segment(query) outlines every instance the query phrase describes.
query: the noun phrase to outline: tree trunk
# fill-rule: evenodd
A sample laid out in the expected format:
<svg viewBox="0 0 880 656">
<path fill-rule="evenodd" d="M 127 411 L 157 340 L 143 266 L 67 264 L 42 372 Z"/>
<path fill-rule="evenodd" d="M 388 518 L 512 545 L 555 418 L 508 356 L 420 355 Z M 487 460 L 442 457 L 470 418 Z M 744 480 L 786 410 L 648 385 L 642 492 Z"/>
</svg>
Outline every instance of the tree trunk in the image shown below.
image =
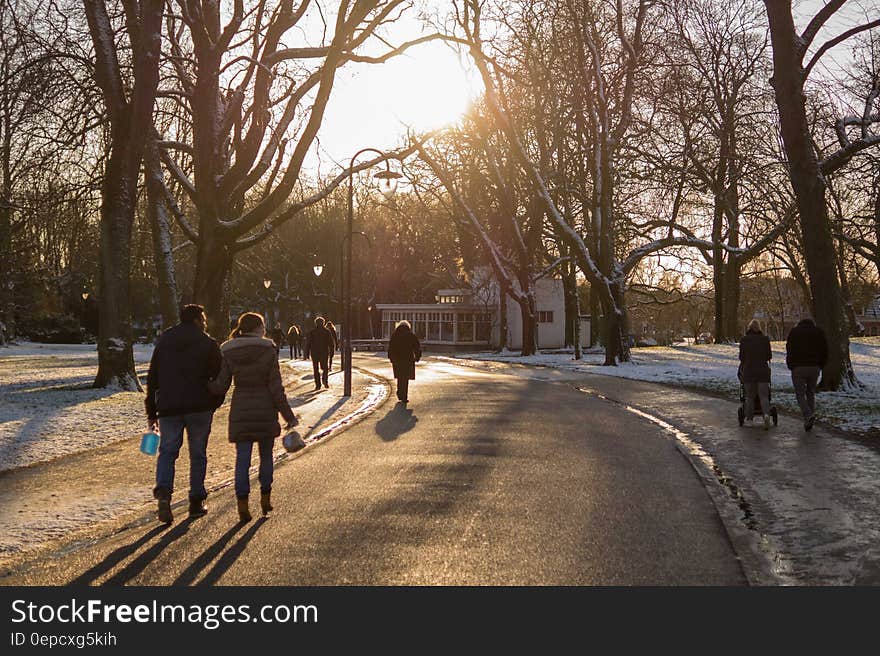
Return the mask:
<svg viewBox="0 0 880 656">
<path fill-rule="evenodd" d="M 734 340 L 743 333 L 740 326 L 739 315 L 741 266 L 739 257 L 729 253 L 724 275 L 723 302 L 724 306 L 725 334 L 729 342 Z"/>
<path fill-rule="evenodd" d="M 503 353 L 508 347 L 508 323 L 507 319 L 508 303 L 508 299 L 507 290 L 505 286 L 499 283 L 499 345 L 498 350 Z"/>
<path fill-rule="evenodd" d="M 765 1 L 773 46 L 774 75 L 771 82 L 774 89 L 783 143 L 789 166 L 789 175 L 798 206 L 803 247 L 811 294 L 813 312 L 816 323 L 824 330 L 828 339 L 829 355 L 827 364 L 823 370 L 821 388 L 827 390 L 836 390 L 857 383 L 850 360 L 848 330 L 836 268 L 832 237 L 828 219 L 824 179 L 819 170 L 817 157 L 812 142 L 805 108 L 804 77 L 800 40 L 795 31 L 790 3 Z"/>
<path fill-rule="evenodd" d="M 14 285 L 12 278 L 13 270 L 12 264 L 13 260 L 13 254 L 11 234 L 11 208 L 5 207 L 0 207 L 0 310 L 3 314 L 3 318 L 6 328 L 6 335 L 10 340 L 15 338 L 15 320 Z M 6 202 L 8 197 L 4 194 L 0 202 Z"/>
<path fill-rule="evenodd" d="M 604 343 L 604 328 L 602 319 L 603 311 L 598 292 L 591 288 L 590 297 L 591 326 L 590 337 L 590 348 L 594 348 L 598 344 Z"/>
<path fill-rule="evenodd" d="M 223 339 L 229 332 L 229 320 L 228 279 L 233 263 L 233 258 L 228 245 L 216 234 L 201 232 L 199 240 L 193 294 L 193 302 L 204 306 L 208 320 L 208 333 L 218 339 Z M 202 226 L 207 226 L 208 222 L 203 222 Z"/>
<path fill-rule="evenodd" d="M 522 343 L 521 356 L 535 355 L 537 348 L 537 313 L 535 309 L 535 302 L 533 293 L 527 292 L 525 301 L 519 303 L 521 312 L 522 330 Z"/>
<path fill-rule="evenodd" d="M 724 212 L 722 200 L 716 191 L 714 206 L 712 238 L 713 250 L 713 280 L 714 302 L 714 343 L 719 344 L 728 342 L 730 337 L 726 334 L 725 309 L 725 295 L 724 274 L 725 270 L 724 251 L 721 243 Z"/>
<path fill-rule="evenodd" d="M 130 155 L 126 138 L 117 135 L 105 168 L 102 192 L 100 260 L 98 290 L 100 308 L 99 321 L 98 354 L 99 366 L 93 386 L 97 388 L 114 387 L 130 391 L 142 391 L 141 385 L 135 372 L 132 343 L 130 269 L 131 238 L 137 182 L 137 168 L 126 170 Z"/>
<path fill-rule="evenodd" d="M 569 347 L 575 345 L 575 326 L 577 322 L 576 310 L 576 278 L 573 270 L 571 266 L 567 264 L 562 275 L 564 299 L 565 299 L 565 327 L 564 346 Z"/>
<path fill-rule="evenodd" d="M 167 329 L 176 324 L 179 316 L 178 307 L 178 296 L 174 266 L 170 228 L 170 222 L 164 196 L 164 187 L 156 142 L 151 139 L 145 148 L 145 172 L 147 195 L 147 209 L 152 233 L 153 251 L 157 277 L 160 310 L 162 317 L 162 330 Z"/>
</svg>

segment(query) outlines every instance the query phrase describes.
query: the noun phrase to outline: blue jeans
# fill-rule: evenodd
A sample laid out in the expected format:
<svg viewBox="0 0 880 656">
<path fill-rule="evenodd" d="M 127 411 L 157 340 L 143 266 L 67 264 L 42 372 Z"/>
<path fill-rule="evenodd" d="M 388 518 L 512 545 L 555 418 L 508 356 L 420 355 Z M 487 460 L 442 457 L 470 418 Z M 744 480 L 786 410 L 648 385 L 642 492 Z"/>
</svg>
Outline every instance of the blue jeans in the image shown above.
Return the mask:
<svg viewBox="0 0 880 656">
<path fill-rule="evenodd" d="M 237 442 L 236 447 L 235 484 L 236 498 L 245 498 L 249 495 L 250 489 L 249 471 L 250 467 L 254 442 Z M 261 489 L 261 493 L 267 493 L 271 491 L 273 479 L 273 450 L 274 438 L 269 438 L 258 442 L 260 462 L 258 475 Z"/>
<path fill-rule="evenodd" d="M 186 428 L 190 463 L 190 484 L 189 499 L 194 500 L 203 500 L 208 496 L 204 483 L 206 474 L 207 462 L 206 450 L 213 417 L 213 410 L 159 418 L 160 441 L 154 495 L 158 499 L 170 499 L 172 494 L 175 474 L 175 462 L 178 457 L 183 441 L 183 433 Z"/>
</svg>

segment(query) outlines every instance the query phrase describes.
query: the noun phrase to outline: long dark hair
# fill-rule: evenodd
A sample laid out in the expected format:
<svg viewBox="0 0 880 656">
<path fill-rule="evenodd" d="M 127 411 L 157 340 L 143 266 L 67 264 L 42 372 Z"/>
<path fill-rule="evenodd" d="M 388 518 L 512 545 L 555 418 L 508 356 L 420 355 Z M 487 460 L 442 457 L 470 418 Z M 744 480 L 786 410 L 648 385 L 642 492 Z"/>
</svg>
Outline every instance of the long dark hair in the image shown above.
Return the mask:
<svg viewBox="0 0 880 656">
<path fill-rule="evenodd" d="M 262 315 L 252 312 L 245 312 L 239 316 L 237 324 L 230 334 L 228 339 L 232 339 L 240 336 L 243 334 L 253 332 L 261 327 L 265 328 L 265 323 Z"/>
</svg>

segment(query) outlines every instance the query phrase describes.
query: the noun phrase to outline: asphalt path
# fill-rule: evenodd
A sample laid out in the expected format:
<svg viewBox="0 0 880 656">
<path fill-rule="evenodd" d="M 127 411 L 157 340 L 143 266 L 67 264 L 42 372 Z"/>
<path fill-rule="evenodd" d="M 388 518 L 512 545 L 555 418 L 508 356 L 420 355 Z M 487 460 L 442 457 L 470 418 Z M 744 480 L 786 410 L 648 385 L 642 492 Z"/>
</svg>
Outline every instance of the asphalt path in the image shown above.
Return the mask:
<svg viewBox="0 0 880 656">
<path fill-rule="evenodd" d="M 271 517 L 239 524 L 231 491 L 209 498 L 210 514 L 198 520 L 182 519 L 167 529 L 153 523 L 133 528 L 78 550 L 40 562 L 4 578 L 3 584 L 265 585 L 532 584 L 612 585 L 739 585 L 747 582 L 714 506 L 695 471 L 663 429 L 602 399 L 587 395 L 566 381 L 538 380 L 479 370 L 430 359 L 418 366 L 408 408 L 394 402 L 394 395 L 369 418 L 277 468 Z M 386 360 L 358 355 L 357 364 L 386 377 L 392 376 Z M 252 510 L 257 518 L 257 498 L 251 498 Z"/>
</svg>

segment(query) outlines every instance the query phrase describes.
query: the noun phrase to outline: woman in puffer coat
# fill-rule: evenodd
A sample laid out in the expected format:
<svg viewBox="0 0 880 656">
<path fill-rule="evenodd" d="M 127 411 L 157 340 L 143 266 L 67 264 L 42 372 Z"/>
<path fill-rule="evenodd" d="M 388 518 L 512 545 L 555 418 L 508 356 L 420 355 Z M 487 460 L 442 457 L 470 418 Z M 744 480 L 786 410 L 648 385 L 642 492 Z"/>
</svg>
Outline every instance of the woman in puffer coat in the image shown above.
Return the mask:
<svg viewBox="0 0 880 656">
<path fill-rule="evenodd" d="M 235 385 L 232 396 L 229 418 L 229 441 L 236 444 L 235 488 L 240 519 L 245 522 L 251 519 L 248 503 L 250 489 L 249 472 L 254 442 L 258 445 L 260 461 L 259 476 L 261 491 L 261 510 L 265 516 L 272 510 L 270 496 L 273 477 L 273 443 L 282 431 L 277 417 L 280 412 L 287 423 L 285 431 L 298 423 L 285 395 L 274 341 L 266 338 L 265 324 L 261 315 L 247 312 L 240 316 L 236 327 L 230 335 L 230 339 L 221 345 L 222 363 L 219 376 L 208 384 L 212 394 L 225 394 L 234 379 Z"/>
</svg>

